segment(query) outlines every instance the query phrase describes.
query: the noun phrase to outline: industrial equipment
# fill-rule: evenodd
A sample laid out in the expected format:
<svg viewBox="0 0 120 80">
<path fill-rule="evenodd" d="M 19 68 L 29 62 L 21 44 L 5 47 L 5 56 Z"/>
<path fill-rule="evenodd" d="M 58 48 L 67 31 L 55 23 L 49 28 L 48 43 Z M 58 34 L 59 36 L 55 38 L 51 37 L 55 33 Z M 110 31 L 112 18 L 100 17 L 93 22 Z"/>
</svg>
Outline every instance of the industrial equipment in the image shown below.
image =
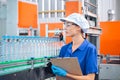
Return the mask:
<svg viewBox="0 0 120 80">
<path fill-rule="evenodd" d="M 119 20 L 119 5 L 120 1 L 118 0 L 0 0 L 0 54 L 0 80 L 51 80 L 55 79 L 53 74 L 51 72 L 50 68 L 49 68 L 51 64 L 48 64 L 50 59 L 55 57 L 58 56 L 61 46 L 64 45 L 64 41 L 67 43 L 71 41 L 71 39 L 67 37 L 63 36 L 63 41 L 60 41 L 58 36 L 54 37 L 52 36 L 58 33 L 62 33 L 65 35 L 63 31 L 64 26 L 62 22 L 61 23 L 59 19 L 72 13 L 75 12 L 82 14 L 88 21 L 90 25 L 90 29 L 87 32 L 87 39 L 97 47 L 98 51 L 98 64 L 99 72 L 98 72 L 96 80 L 120 80 L 120 47 L 119 28 L 120 22 L 118 21 L 101 22 L 100 23 L 99 18 L 103 18 L 107 19 L 111 15 L 110 14 L 107 16 L 103 15 L 108 13 L 104 13 L 107 12 L 109 7 L 109 10 L 115 10 L 115 15 L 114 15 L 116 20 Z M 99 15 L 98 12 L 98 8 L 101 8 L 101 12 Z M 97 3 L 102 2 L 102 7 Z M 110 5 L 107 8 L 106 5 Z M 108 3 L 110 4 L 105 4 Z M 42 37 L 37 37 L 40 36 Z"/>
<path fill-rule="evenodd" d="M 99 79 L 101 80 L 105 79 L 110 80 L 120 80 L 120 75 L 119 77 L 120 73 L 120 46 L 119 48 L 120 42 L 120 38 L 117 36 L 120 36 L 120 34 L 118 34 L 119 32 L 119 26 L 117 25 L 120 25 L 120 22 L 118 21 L 107 21 L 105 22 L 100 22 L 100 26 L 102 29 L 102 35 L 100 37 L 100 47 L 101 63 L 99 65 Z"/>
<path fill-rule="evenodd" d="M 45 78 L 52 77 L 53 75 L 52 73 L 51 75 L 48 67 L 50 65 L 48 65 L 50 58 L 53 58 L 58 56 L 60 49 L 63 44 L 61 42 L 58 37 L 51 38 L 43 37 L 27 36 L 29 37 L 23 36 L 3 36 L 2 38 L 1 45 L 0 50 L 1 48 L 0 59 L 0 80 L 8 80 L 14 78 L 16 78 L 13 80 L 26 80 L 24 79 L 31 80 L 45 80 Z M 20 79 L 20 76 L 24 76 L 22 77 Z M 32 76 L 34 77 L 29 77 Z M 32 79 L 29 79 L 30 78 Z"/>
<path fill-rule="evenodd" d="M 107 56 L 109 55 L 105 56 L 104 56 L 101 58 L 103 62 L 104 60 L 107 61 L 103 63 L 102 61 L 99 65 L 99 80 L 120 80 L 120 75 L 119 77 L 120 73 L 120 56 L 115 57 L 111 56 Z"/>
</svg>

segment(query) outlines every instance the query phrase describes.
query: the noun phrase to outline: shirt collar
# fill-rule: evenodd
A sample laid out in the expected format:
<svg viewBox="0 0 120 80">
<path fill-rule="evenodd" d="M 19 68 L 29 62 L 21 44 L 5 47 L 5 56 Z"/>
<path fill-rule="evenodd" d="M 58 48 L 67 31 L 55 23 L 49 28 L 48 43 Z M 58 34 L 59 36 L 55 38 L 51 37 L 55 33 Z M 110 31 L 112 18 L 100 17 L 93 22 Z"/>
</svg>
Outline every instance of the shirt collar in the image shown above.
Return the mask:
<svg viewBox="0 0 120 80">
<path fill-rule="evenodd" d="M 78 49 L 83 50 L 85 49 L 88 44 L 88 41 L 85 39 L 82 44 L 78 47 Z M 69 52 L 71 52 L 72 48 L 72 41 L 69 45 L 68 50 L 69 48 Z"/>
<path fill-rule="evenodd" d="M 88 41 L 86 40 L 84 40 L 82 44 L 78 47 L 78 49 L 83 50 L 85 49 L 88 44 Z"/>
</svg>

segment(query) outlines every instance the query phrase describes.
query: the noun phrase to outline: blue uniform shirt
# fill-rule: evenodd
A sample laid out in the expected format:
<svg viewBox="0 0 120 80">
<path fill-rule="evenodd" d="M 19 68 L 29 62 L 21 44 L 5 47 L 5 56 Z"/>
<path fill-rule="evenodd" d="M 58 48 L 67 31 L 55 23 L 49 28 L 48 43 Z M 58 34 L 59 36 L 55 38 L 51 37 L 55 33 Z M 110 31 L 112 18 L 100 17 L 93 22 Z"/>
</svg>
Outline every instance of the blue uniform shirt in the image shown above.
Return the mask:
<svg viewBox="0 0 120 80">
<path fill-rule="evenodd" d="M 83 75 L 86 75 L 90 73 L 97 73 L 98 69 L 97 64 L 97 52 L 96 47 L 87 40 L 83 40 L 85 41 L 72 53 L 72 42 L 68 44 L 63 46 L 61 49 L 59 57 L 77 57 L 78 59 L 78 61 L 80 65 Z"/>
</svg>

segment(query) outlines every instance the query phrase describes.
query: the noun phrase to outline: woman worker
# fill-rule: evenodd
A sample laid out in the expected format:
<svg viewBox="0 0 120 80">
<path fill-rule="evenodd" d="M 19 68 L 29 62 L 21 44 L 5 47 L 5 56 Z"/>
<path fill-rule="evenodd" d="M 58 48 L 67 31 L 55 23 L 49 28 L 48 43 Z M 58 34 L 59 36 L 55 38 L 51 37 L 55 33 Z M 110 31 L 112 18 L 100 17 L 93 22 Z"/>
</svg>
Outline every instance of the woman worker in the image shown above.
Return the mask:
<svg viewBox="0 0 120 80">
<path fill-rule="evenodd" d="M 78 13 L 72 13 L 72 14 L 65 18 L 61 19 L 61 21 L 63 21 L 65 25 L 65 29 L 64 27 L 66 34 L 66 36 L 68 36 L 72 37 L 72 42 L 71 42 L 68 44 L 64 45 L 61 49 L 59 56 L 60 57 L 77 57 L 83 74 L 83 76 L 80 76 L 68 73 L 67 71 L 57 66 L 53 65 L 52 66 L 51 68 L 54 74 L 60 76 L 64 77 L 68 77 L 75 80 L 94 80 L 95 76 L 95 75 L 98 71 L 97 62 L 97 52 L 96 47 L 87 40 L 85 39 L 83 34 L 86 32 L 89 27 L 89 25 L 87 21 L 83 16 Z"/>
</svg>

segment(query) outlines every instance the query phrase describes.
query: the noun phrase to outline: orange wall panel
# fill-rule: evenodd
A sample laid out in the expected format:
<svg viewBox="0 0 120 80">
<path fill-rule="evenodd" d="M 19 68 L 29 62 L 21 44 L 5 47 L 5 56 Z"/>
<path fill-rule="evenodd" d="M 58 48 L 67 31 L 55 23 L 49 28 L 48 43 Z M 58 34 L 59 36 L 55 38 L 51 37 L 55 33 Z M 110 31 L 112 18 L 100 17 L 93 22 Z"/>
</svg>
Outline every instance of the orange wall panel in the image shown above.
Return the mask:
<svg viewBox="0 0 120 80">
<path fill-rule="evenodd" d="M 100 37 L 100 53 L 103 54 L 118 55 L 120 55 L 120 28 L 119 24 L 120 26 L 120 21 L 116 21 L 118 22 L 100 22 L 100 26 L 102 30 L 102 33 Z"/>
<path fill-rule="evenodd" d="M 59 29 L 63 29 L 63 23 L 49 23 L 49 30 L 54 30 Z M 49 36 L 52 37 L 56 34 L 52 33 L 49 33 L 48 37 Z"/>
<path fill-rule="evenodd" d="M 66 43 L 70 43 L 72 40 L 72 38 L 70 37 L 66 37 Z"/>
<path fill-rule="evenodd" d="M 44 36 L 42 37 L 46 36 L 46 24 L 48 24 L 48 29 L 50 30 L 54 30 L 58 28 L 59 29 L 63 29 L 63 23 L 41 23 L 40 26 L 40 36 Z M 49 33 L 48 35 L 49 37 L 53 37 L 54 35 L 54 33 Z"/>
<path fill-rule="evenodd" d="M 30 28 L 28 27 L 32 26 L 32 28 L 37 28 L 38 24 L 37 26 L 37 5 L 36 4 L 32 4 L 24 2 L 18 1 L 18 24 L 19 28 Z"/>
<path fill-rule="evenodd" d="M 63 23 L 49 23 L 48 26 L 49 26 L 49 30 L 54 30 L 58 28 L 61 29 L 63 29 Z"/>
<path fill-rule="evenodd" d="M 82 3 L 78 1 L 69 1 L 67 2 L 66 3 L 66 8 L 65 12 L 66 16 L 67 16 L 72 13 L 76 13 L 74 12 L 82 14 Z"/>
</svg>

